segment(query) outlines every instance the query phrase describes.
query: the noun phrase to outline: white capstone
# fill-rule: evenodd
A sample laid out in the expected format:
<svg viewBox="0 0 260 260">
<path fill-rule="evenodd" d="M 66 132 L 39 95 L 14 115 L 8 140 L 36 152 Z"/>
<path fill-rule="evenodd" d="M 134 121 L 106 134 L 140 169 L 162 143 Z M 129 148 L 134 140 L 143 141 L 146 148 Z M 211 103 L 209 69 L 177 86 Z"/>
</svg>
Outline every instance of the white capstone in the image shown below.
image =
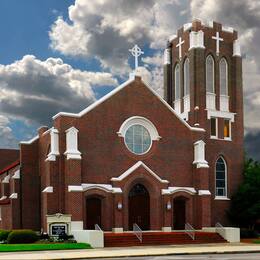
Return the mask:
<svg viewBox="0 0 260 260">
<path fill-rule="evenodd" d="M 57 129 L 53 128 L 51 128 L 50 135 L 51 139 L 50 152 L 48 155 L 46 160 L 49 161 L 54 161 L 56 160 L 56 156 L 59 155 L 59 133 Z"/>
<path fill-rule="evenodd" d="M 190 46 L 189 50 L 193 49 L 194 48 L 200 48 L 204 49 L 205 48 L 204 43 L 204 32 L 201 30 L 197 32 L 194 31 L 190 32 L 189 36 L 190 40 Z"/>
<path fill-rule="evenodd" d="M 18 198 L 18 194 L 17 193 L 13 193 L 8 197 L 11 199 L 17 199 Z"/>
<path fill-rule="evenodd" d="M 241 50 L 239 40 L 235 40 L 233 44 L 233 56 L 237 56 L 241 57 Z"/>
<path fill-rule="evenodd" d="M 171 52 L 170 48 L 168 48 L 164 50 L 164 65 L 167 65 L 171 63 Z"/>
<path fill-rule="evenodd" d="M 42 193 L 53 193 L 53 187 L 51 186 L 47 186 L 43 191 L 42 189 Z"/>
<path fill-rule="evenodd" d="M 67 130 L 66 131 L 66 150 L 64 154 L 67 156 L 67 159 L 81 159 L 81 154 L 78 149 L 78 130 L 74 127 L 72 127 Z"/>
<path fill-rule="evenodd" d="M 196 164 L 197 168 L 209 168 L 208 163 L 205 159 L 205 142 L 202 140 L 200 140 L 194 143 L 194 159 L 193 164 Z"/>
<path fill-rule="evenodd" d="M 12 177 L 12 179 L 20 179 L 20 169 L 18 169 L 18 171 L 17 169 Z"/>
</svg>

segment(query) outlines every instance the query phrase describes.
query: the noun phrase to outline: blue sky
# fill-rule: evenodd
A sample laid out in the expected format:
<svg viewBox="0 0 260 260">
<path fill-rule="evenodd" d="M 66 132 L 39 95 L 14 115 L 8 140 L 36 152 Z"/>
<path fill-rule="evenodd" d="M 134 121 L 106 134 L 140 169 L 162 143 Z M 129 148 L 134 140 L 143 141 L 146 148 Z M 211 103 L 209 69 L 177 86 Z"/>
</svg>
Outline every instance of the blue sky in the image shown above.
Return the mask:
<svg viewBox="0 0 260 260">
<path fill-rule="evenodd" d="M 46 124 L 51 125 L 51 116 L 60 111 L 77 112 L 84 108 L 110 91 L 127 78 L 133 66 L 133 60 L 128 51 L 135 43 L 141 46 L 145 53 L 141 63 L 144 75 L 156 91 L 162 94 L 162 53 L 168 37 L 175 33 L 179 27 L 195 18 L 199 18 L 203 21 L 215 20 L 232 27 L 239 31 L 243 54 L 247 54 L 244 60 L 244 86 L 246 145 L 247 149 L 252 154 L 258 154 L 255 143 L 260 141 L 260 125 L 258 113 L 260 106 L 260 75 L 259 71 L 260 65 L 260 5 L 258 0 L 239 1 L 211 0 L 110 0 L 99 1 L 92 0 L 0 0 L 0 141 L 0 147 L 16 147 L 20 140 L 31 138 L 36 132 L 37 127 Z"/>
</svg>

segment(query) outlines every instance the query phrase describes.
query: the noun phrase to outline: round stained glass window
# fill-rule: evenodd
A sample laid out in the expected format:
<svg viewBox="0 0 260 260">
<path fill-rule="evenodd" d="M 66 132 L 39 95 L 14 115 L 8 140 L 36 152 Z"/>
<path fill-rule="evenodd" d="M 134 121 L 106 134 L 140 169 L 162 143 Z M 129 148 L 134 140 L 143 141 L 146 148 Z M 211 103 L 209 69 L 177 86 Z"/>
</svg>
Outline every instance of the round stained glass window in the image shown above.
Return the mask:
<svg viewBox="0 0 260 260">
<path fill-rule="evenodd" d="M 125 134 L 125 143 L 128 149 L 132 152 L 139 155 L 146 153 L 150 149 L 152 142 L 150 134 L 148 130 L 143 126 L 142 125 L 136 124 L 137 125 L 133 125 L 128 128 Z"/>
</svg>

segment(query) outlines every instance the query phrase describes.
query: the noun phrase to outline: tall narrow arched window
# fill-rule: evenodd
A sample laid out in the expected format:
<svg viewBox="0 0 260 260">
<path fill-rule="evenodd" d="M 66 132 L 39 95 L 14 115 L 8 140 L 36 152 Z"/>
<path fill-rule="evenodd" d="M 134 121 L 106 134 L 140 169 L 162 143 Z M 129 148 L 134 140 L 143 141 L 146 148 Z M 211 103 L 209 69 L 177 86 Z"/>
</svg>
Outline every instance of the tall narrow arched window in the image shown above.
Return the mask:
<svg viewBox="0 0 260 260">
<path fill-rule="evenodd" d="M 214 73 L 214 60 L 212 56 L 210 54 L 206 59 L 206 91 L 209 93 L 215 93 L 215 86 L 214 88 L 215 83 L 214 78 L 215 80 Z"/>
<path fill-rule="evenodd" d="M 226 95 L 227 97 L 228 93 L 228 67 L 227 62 L 225 58 L 222 58 L 220 61 L 219 65 L 220 77 L 220 95 Z"/>
<path fill-rule="evenodd" d="M 175 100 L 176 100 L 180 99 L 180 67 L 178 63 L 175 67 Z"/>
<path fill-rule="evenodd" d="M 190 94 L 190 65 L 189 67 L 190 63 L 188 58 L 187 57 L 184 63 L 184 96 L 186 96 Z"/>
<path fill-rule="evenodd" d="M 216 162 L 216 166 L 215 173 L 216 182 L 215 187 L 216 185 L 216 189 L 215 193 L 216 197 L 227 197 L 227 166 L 225 160 L 221 157 L 220 156 Z"/>
</svg>

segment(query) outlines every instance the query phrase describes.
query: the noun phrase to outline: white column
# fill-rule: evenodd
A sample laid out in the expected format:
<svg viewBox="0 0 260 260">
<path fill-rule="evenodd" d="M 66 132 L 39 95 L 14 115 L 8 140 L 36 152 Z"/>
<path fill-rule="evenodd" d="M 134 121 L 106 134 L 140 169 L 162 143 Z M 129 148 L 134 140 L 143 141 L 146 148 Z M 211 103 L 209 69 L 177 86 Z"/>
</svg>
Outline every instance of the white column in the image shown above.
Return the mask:
<svg viewBox="0 0 260 260">
<path fill-rule="evenodd" d="M 194 143 L 194 159 L 193 164 L 196 164 L 197 168 L 209 168 L 208 163 L 205 159 L 205 142 L 202 140 L 200 140 Z"/>
<path fill-rule="evenodd" d="M 53 128 L 52 128 L 50 132 L 51 142 L 50 149 L 50 153 L 49 153 L 47 158 L 46 160 L 50 161 L 54 161 L 56 160 L 56 156 L 59 155 L 59 133 L 57 129 Z"/>
<path fill-rule="evenodd" d="M 67 157 L 67 159 L 81 159 L 81 154 L 78 150 L 78 130 L 74 127 L 72 127 L 67 130 L 66 131 L 66 152 L 64 153 Z"/>
</svg>

